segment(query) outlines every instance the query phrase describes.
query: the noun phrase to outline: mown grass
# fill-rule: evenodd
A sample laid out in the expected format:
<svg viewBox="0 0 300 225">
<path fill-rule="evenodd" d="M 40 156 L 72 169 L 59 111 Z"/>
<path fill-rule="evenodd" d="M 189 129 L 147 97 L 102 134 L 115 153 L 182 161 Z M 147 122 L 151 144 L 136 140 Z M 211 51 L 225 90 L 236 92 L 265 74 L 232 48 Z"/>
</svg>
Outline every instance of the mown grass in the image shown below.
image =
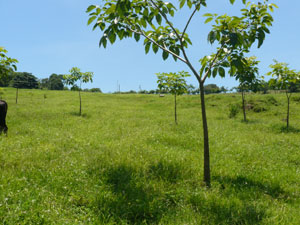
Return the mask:
<svg viewBox="0 0 300 225">
<path fill-rule="evenodd" d="M 291 106 L 291 129 L 285 130 L 286 99 L 284 94 L 262 95 L 246 95 L 247 101 L 259 108 L 264 107 L 259 112 L 247 111 L 248 123 L 242 122 L 242 112 L 234 119 L 229 119 L 229 104 L 241 104 L 241 98 L 238 94 L 210 95 L 206 96 L 211 153 L 212 189 L 206 189 L 202 182 L 203 170 L 201 115 L 198 96 L 183 96 L 178 99 L 178 126 L 174 124 L 172 95 L 160 98 L 156 95 L 120 95 L 89 93 L 83 93 L 83 116 L 78 116 L 79 105 L 77 92 L 30 90 L 20 90 L 18 104 L 15 104 L 15 89 L 5 89 L 3 97 L 9 104 L 7 122 L 9 129 L 7 137 L 0 135 L 0 220 L 2 224 L 208 224 L 300 224 L 300 113 L 299 94 L 294 96 Z"/>
</svg>

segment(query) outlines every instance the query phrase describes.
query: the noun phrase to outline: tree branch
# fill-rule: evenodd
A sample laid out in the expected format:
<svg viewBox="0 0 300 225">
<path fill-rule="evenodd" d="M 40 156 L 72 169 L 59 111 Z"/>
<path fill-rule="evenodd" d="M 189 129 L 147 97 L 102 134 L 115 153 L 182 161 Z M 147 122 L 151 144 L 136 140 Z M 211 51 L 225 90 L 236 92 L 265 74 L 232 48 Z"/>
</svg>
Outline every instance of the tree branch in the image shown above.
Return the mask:
<svg viewBox="0 0 300 225">
<path fill-rule="evenodd" d="M 221 52 L 221 49 L 222 51 L 224 45 L 222 45 L 215 56 L 210 65 L 209 68 L 202 79 L 201 78 L 201 82 L 202 82 L 204 83 L 206 79 L 207 78 L 209 73 L 214 66 L 216 65 L 215 62 L 216 61 L 218 57 Z"/>
<path fill-rule="evenodd" d="M 198 9 L 197 10 L 197 5 L 195 9 L 196 10 L 194 10 L 189 19 L 187 22 L 187 23 L 184 29 L 182 35 L 181 33 L 181 37 L 182 39 L 184 35 L 192 19 L 192 18 Z"/>
<path fill-rule="evenodd" d="M 173 52 L 169 50 L 166 46 L 163 46 L 159 44 L 155 41 L 147 36 L 141 29 L 138 31 L 131 28 L 125 25 L 122 25 L 127 29 L 128 29 L 133 32 L 141 35 L 154 44 L 160 48 L 164 51 L 168 52 L 168 53 L 182 61 L 182 62 L 187 63 L 187 61 Z M 134 25 L 128 20 L 127 22 L 132 25 Z"/>
<path fill-rule="evenodd" d="M 174 32 L 177 38 L 179 39 L 180 43 L 180 48 L 183 54 L 185 61 L 182 61 L 186 63 L 196 77 L 199 82 L 201 81 L 200 78 L 199 74 L 197 72 L 190 62 L 186 54 L 183 43 L 182 39 L 183 39 L 178 33 L 176 29 L 175 29 L 173 25 L 168 19 L 165 13 L 161 11 L 161 10 L 156 3 L 152 0 L 150 0 L 150 1 L 163 17 L 168 25 L 169 25 Z M 190 21 L 192 17 L 192 15 L 189 20 Z M 195 14 L 195 12 L 192 13 Z"/>
</svg>

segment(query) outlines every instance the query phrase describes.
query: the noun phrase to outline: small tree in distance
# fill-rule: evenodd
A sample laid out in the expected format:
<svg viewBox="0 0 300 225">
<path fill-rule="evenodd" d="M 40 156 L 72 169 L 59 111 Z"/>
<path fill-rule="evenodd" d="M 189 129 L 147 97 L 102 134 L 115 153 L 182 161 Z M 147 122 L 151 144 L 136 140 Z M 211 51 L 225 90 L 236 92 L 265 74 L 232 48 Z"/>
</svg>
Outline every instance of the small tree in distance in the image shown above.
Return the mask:
<svg viewBox="0 0 300 225">
<path fill-rule="evenodd" d="M 287 131 L 289 128 L 289 123 L 290 115 L 289 117 L 290 111 L 290 98 L 292 94 L 291 87 L 292 89 L 293 85 L 300 81 L 300 72 L 296 72 L 296 71 L 289 68 L 287 63 L 277 62 L 279 61 L 274 60 L 275 64 L 271 64 L 269 67 L 273 70 L 267 73 L 267 75 L 271 75 L 271 76 L 276 78 L 269 81 L 272 86 L 276 87 L 280 90 L 284 90 L 286 94 L 287 100 L 287 110 L 286 125 Z"/>
<path fill-rule="evenodd" d="M 258 66 L 259 61 L 256 61 L 256 57 L 252 56 L 252 57 L 245 58 L 245 62 L 243 70 L 237 71 L 235 77 L 239 82 L 239 88 L 241 92 L 242 96 L 242 102 L 243 114 L 244 122 L 248 121 L 247 120 L 246 116 L 245 99 L 245 92 L 248 90 L 254 89 L 255 86 L 259 85 L 259 81 L 257 78 L 258 73 L 258 69 L 257 64 Z"/>
<path fill-rule="evenodd" d="M 237 70 L 241 70 L 243 66 L 244 53 L 248 53 L 252 45 L 257 41 L 258 43 L 258 49 L 262 45 L 265 39 L 265 34 L 270 32 L 268 27 L 272 25 L 273 17 L 268 13 L 273 10 L 276 4 L 268 4 L 268 0 L 256 3 L 246 2 L 246 0 L 241 0 L 245 6 L 241 11 L 241 16 L 220 15 L 207 13 L 205 23 L 213 21 L 215 23 L 208 35 L 208 40 L 211 44 L 216 43 L 216 49 L 214 53 L 209 56 L 205 56 L 200 60 L 202 67 L 197 69 L 191 62 L 186 50 L 192 43 L 187 32 L 191 21 L 194 16 L 203 7 L 207 7 L 206 0 L 179 0 L 179 10 L 185 6 L 192 10 L 190 16 L 185 19 L 186 23 L 182 30 L 178 29 L 172 21 L 171 18 L 175 16 L 176 8 L 172 3 L 161 0 L 103 0 L 103 6 L 92 5 L 87 8 L 90 17 L 87 24 L 93 23 L 96 19 L 93 29 L 99 28 L 104 32 L 100 39 L 99 46 L 106 48 L 108 40 L 112 44 L 116 42 L 117 37 L 121 40 L 125 38 L 133 38 L 138 42 L 142 36 L 144 39 L 145 52 L 148 53 L 151 49 L 156 54 L 160 48 L 162 51 L 162 57 L 164 61 L 171 55 L 175 61 L 179 60 L 185 64 L 196 78 L 199 84 L 200 93 L 204 142 L 204 181 L 207 187 L 210 187 L 210 168 L 209 141 L 207 121 L 205 101 L 204 84 L 207 78 L 211 76 L 215 77 L 218 75 L 225 78 L 225 72 L 224 68 L 230 68 L 231 72 L 230 76 L 234 76 Z M 232 5 L 236 0 L 229 0 Z"/>
<path fill-rule="evenodd" d="M 66 84 L 68 85 L 72 85 L 72 86 L 76 85 L 77 82 L 79 82 L 79 90 L 78 88 L 79 96 L 80 106 L 79 110 L 79 114 L 81 117 L 82 111 L 81 93 L 81 87 L 82 83 L 85 83 L 92 82 L 93 74 L 93 72 L 84 72 L 86 73 L 81 72 L 79 68 L 75 67 L 73 67 L 69 72 L 71 73 L 63 76 Z"/>
<path fill-rule="evenodd" d="M 177 104 L 176 97 L 183 94 L 187 92 L 187 84 L 185 79 L 183 78 L 191 76 L 186 72 L 184 71 L 180 71 L 182 72 L 174 73 L 158 73 L 156 74 L 158 79 L 157 84 L 158 82 L 158 88 L 174 95 L 174 102 L 175 106 L 174 108 L 175 122 L 177 125 Z"/>
</svg>

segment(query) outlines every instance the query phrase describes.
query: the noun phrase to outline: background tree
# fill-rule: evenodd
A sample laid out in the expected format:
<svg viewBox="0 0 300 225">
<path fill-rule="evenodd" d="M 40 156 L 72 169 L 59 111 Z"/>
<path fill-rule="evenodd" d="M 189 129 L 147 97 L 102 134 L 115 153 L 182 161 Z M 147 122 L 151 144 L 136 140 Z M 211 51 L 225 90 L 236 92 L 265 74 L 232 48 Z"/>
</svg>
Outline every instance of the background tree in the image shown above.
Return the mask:
<svg viewBox="0 0 300 225">
<path fill-rule="evenodd" d="M 86 73 L 81 72 L 79 68 L 75 67 L 73 67 L 69 72 L 71 73 L 67 75 L 64 75 L 65 84 L 74 86 L 75 84 L 77 87 L 76 83 L 79 82 L 78 88 L 80 105 L 79 111 L 79 115 L 83 114 L 82 113 L 82 109 L 81 94 L 81 87 L 82 83 L 85 83 L 92 82 L 93 74 L 93 72 L 84 72 Z"/>
<path fill-rule="evenodd" d="M 16 87 L 16 105 L 18 102 L 18 96 L 19 88 L 26 89 L 37 89 L 39 85 L 38 84 L 38 80 L 35 76 L 30 73 L 26 72 L 16 72 L 12 81 L 12 85 L 15 89 Z"/>
<path fill-rule="evenodd" d="M 219 87 L 215 84 L 209 84 L 204 86 L 204 90 L 205 94 L 220 93 L 221 91 Z"/>
<path fill-rule="evenodd" d="M 48 89 L 49 85 L 49 78 L 42 78 L 44 79 L 40 79 L 38 82 L 39 84 L 39 88 L 42 89 Z"/>
<path fill-rule="evenodd" d="M 257 85 L 258 87 L 259 82 L 257 78 L 258 73 L 258 69 L 257 64 L 258 66 L 259 61 L 256 61 L 256 57 L 252 56 L 252 57 L 245 58 L 244 61 L 243 67 L 241 70 L 237 70 L 235 77 L 239 82 L 239 89 L 241 93 L 242 97 L 242 105 L 244 122 L 248 121 L 247 120 L 246 116 L 245 99 L 245 95 L 246 91 L 253 89 L 255 89 Z"/>
<path fill-rule="evenodd" d="M 17 70 L 16 63 L 18 63 L 18 61 L 17 60 L 6 56 L 7 50 L 2 47 L 0 47 L 0 86 L 4 87 L 7 86 L 13 77 L 13 73 Z"/>
<path fill-rule="evenodd" d="M 270 80 L 270 84 L 275 87 L 276 87 L 280 90 L 284 90 L 286 94 L 287 100 L 287 114 L 286 121 L 287 129 L 289 129 L 289 121 L 290 115 L 289 117 L 290 111 L 290 98 L 292 94 L 292 88 L 296 83 L 300 81 L 300 72 L 296 72 L 296 71 L 289 68 L 287 63 L 277 62 L 279 61 L 274 60 L 275 64 L 271 64 L 269 67 L 273 70 L 269 72 L 266 74 L 276 78 Z"/>
<path fill-rule="evenodd" d="M 160 90 L 164 90 L 174 95 L 174 108 L 175 122 L 177 125 L 177 103 L 176 98 L 177 96 L 187 92 L 187 84 L 185 79 L 183 78 L 191 76 L 186 72 L 184 71 L 180 71 L 182 72 L 174 73 L 158 73 L 156 74 L 158 79 L 157 84 L 158 82 L 158 87 Z"/>
<path fill-rule="evenodd" d="M 48 83 L 48 89 L 51 90 L 63 90 L 64 88 L 63 79 L 63 75 L 58 75 L 54 73 L 50 75 Z"/>
<path fill-rule="evenodd" d="M 179 0 L 179 9 L 187 5 L 192 11 L 190 16 L 186 18 L 186 23 L 183 29 L 179 30 L 170 19 L 175 16 L 176 7 L 171 3 L 160 0 L 104 0 L 102 7 L 94 5 L 88 6 L 87 11 L 90 16 L 88 23 L 89 24 L 96 20 L 93 29 L 100 28 L 103 32 L 99 45 L 105 48 L 108 41 L 112 44 L 116 41 L 117 37 L 121 40 L 125 38 L 134 38 L 138 42 L 142 36 L 144 39 L 145 52 L 148 53 L 151 49 L 156 54 L 160 48 L 162 51 L 162 57 L 165 61 L 171 54 L 175 61 L 179 60 L 186 64 L 198 81 L 200 89 L 202 117 L 204 141 L 204 181 L 208 187 L 210 184 L 209 140 L 205 105 L 204 90 L 204 84 L 207 78 L 211 76 L 215 77 L 218 73 L 221 77 L 225 77 L 225 72 L 224 67 L 231 67 L 232 75 L 242 66 L 243 53 L 248 52 L 253 43 L 258 39 L 258 47 L 261 46 L 265 38 L 265 33 L 269 33 L 268 26 L 272 25 L 273 18 L 268 12 L 269 10 L 273 11 L 275 4 L 268 4 L 268 0 L 266 0 L 262 3 L 255 4 L 247 3 L 246 7 L 242 9 L 240 18 L 236 16 L 232 17 L 227 15 L 205 14 L 207 16 L 206 23 L 214 20 L 215 24 L 208 36 L 208 39 L 211 44 L 217 42 L 217 48 L 215 53 L 200 60 L 202 67 L 199 73 L 188 57 L 186 50 L 192 43 L 187 33 L 186 33 L 191 21 L 194 16 L 202 7 L 206 7 L 206 0 Z M 233 4 L 236 0 L 229 0 Z M 246 5 L 246 0 L 241 1 Z"/>
</svg>

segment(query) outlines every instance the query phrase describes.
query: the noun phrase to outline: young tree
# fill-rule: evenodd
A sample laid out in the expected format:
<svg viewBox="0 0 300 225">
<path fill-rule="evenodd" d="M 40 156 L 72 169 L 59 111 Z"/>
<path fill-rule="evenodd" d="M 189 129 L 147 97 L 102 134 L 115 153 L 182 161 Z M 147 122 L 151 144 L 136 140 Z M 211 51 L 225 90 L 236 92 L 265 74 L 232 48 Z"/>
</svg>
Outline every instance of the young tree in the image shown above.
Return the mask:
<svg viewBox="0 0 300 225">
<path fill-rule="evenodd" d="M 0 47 L 0 85 L 3 86 L 7 86 L 9 82 L 12 78 L 12 74 L 17 70 L 16 63 L 18 63 L 18 61 L 17 60 L 6 56 L 7 50 L 2 47 Z"/>
<path fill-rule="evenodd" d="M 282 63 L 275 60 L 274 61 L 275 64 L 271 64 L 269 67 L 273 70 L 269 72 L 268 71 L 267 75 L 273 75 L 271 76 L 276 78 L 275 79 L 271 79 L 270 82 L 271 85 L 278 88 L 280 90 L 284 90 L 286 94 L 287 100 L 287 114 L 286 121 L 287 129 L 289 129 L 289 123 L 290 115 L 289 117 L 290 111 L 290 98 L 292 94 L 292 90 L 290 89 L 294 86 L 293 85 L 300 81 L 300 72 L 296 72 L 296 71 L 289 68 L 287 63 Z"/>
<path fill-rule="evenodd" d="M 259 61 L 256 61 L 256 57 L 252 56 L 244 59 L 243 69 L 242 70 L 238 70 L 236 74 L 235 73 L 235 77 L 239 82 L 239 89 L 241 93 L 242 97 L 242 106 L 243 110 L 244 122 L 248 121 L 247 120 L 246 116 L 245 99 L 245 92 L 248 90 L 254 89 L 259 84 L 259 80 L 257 78 L 258 73 L 258 69 L 257 64 L 258 66 Z"/>
<path fill-rule="evenodd" d="M 69 72 L 71 73 L 63 76 L 66 84 L 68 85 L 72 85 L 72 86 L 76 85 L 76 82 L 79 82 L 79 90 L 78 88 L 79 96 L 80 106 L 79 111 L 79 115 L 83 114 L 82 113 L 82 109 L 81 94 L 81 87 L 82 83 L 85 83 L 92 82 L 93 74 L 93 72 L 84 72 L 86 73 L 81 72 L 79 68 L 75 67 L 73 67 Z"/>
<path fill-rule="evenodd" d="M 175 112 L 174 111 L 175 116 L 175 122 L 177 125 L 177 103 L 176 98 L 178 95 L 182 95 L 183 93 L 187 92 L 187 84 L 185 79 L 183 78 L 191 76 L 186 72 L 184 71 L 180 71 L 182 72 L 174 73 L 158 73 L 156 74 L 158 79 L 157 84 L 158 82 L 158 87 L 160 90 L 164 90 L 174 95 L 174 99 L 175 107 L 174 106 Z"/>
<path fill-rule="evenodd" d="M 15 72 L 15 73 L 14 77 L 12 81 L 12 85 L 15 89 L 16 87 L 16 105 L 18 102 L 18 96 L 19 88 L 28 89 L 37 89 L 38 87 L 38 80 L 35 76 L 30 73 L 26 72 Z"/>
<path fill-rule="evenodd" d="M 241 17 L 234 16 L 211 14 L 205 14 L 207 17 L 205 23 L 212 21 L 216 22 L 208 36 L 208 41 L 212 44 L 216 42 L 217 46 L 216 52 L 210 56 L 205 57 L 200 60 L 202 67 L 200 71 L 193 65 L 186 51 L 186 50 L 192 43 L 187 33 L 191 21 L 195 14 L 199 12 L 201 8 L 207 6 L 206 0 L 179 0 L 179 7 L 180 9 L 186 5 L 192 11 L 190 16 L 186 18 L 186 23 L 183 29 L 179 30 L 171 20 L 175 15 L 176 8 L 172 3 L 161 0 L 104 0 L 103 6 L 92 5 L 87 8 L 90 17 L 87 24 L 91 24 L 96 20 L 93 29 L 100 28 L 103 32 L 99 45 L 106 48 L 108 40 L 112 44 L 115 42 L 117 37 L 121 40 L 125 38 L 129 38 L 133 37 L 138 42 L 142 36 L 144 39 L 145 52 L 148 53 L 151 49 L 156 54 L 160 48 L 162 51 L 162 57 L 165 61 L 170 55 L 176 60 L 182 61 L 192 72 L 199 82 L 201 101 L 202 118 L 204 141 L 204 181 L 209 188 L 210 184 L 209 143 L 204 93 L 204 84 L 207 78 L 211 76 L 215 77 L 218 73 L 221 77 L 225 77 L 225 72 L 224 67 L 231 67 L 232 77 L 242 65 L 243 53 L 248 52 L 253 43 L 257 40 L 260 48 L 265 38 L 265 33 L 269 33 L 268 27 L 272 25 L 273 18 L 269 13 L 277 5 L 271 4 L 266 0 L 257 4 L 253 3 L 246 3 L 246 0 L 242 0 L 246 7 L 241 10 Z M 236 0 L 229 0 L 233 4 Z"/>
</svg>

